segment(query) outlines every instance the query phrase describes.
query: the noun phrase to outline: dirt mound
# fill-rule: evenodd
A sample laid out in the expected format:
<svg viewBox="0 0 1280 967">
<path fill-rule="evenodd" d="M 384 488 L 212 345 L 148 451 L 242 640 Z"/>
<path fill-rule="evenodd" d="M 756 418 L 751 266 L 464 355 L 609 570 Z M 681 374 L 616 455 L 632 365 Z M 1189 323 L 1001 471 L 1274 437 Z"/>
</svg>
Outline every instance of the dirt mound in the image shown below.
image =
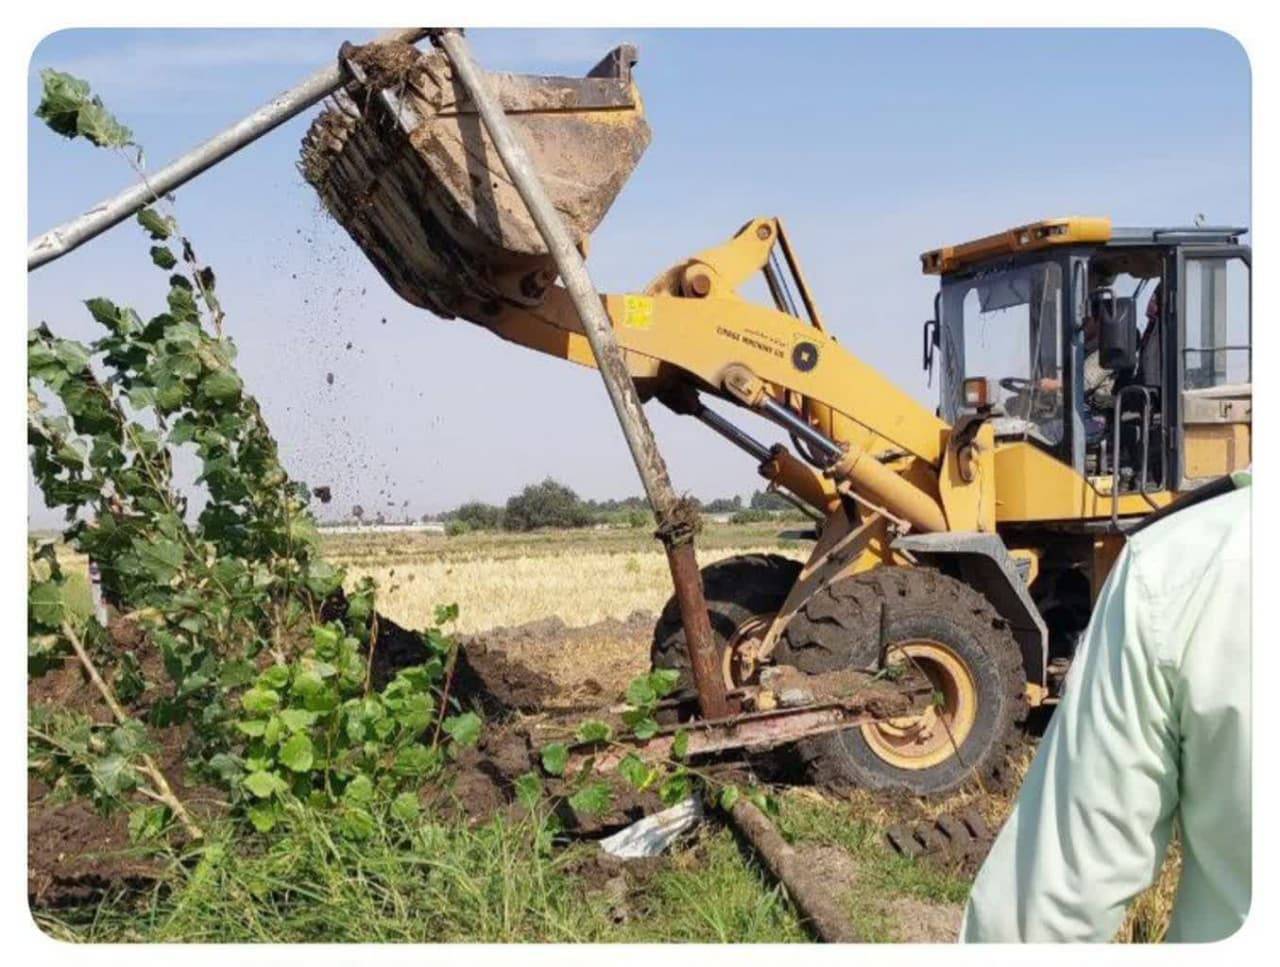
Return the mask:
<svg viewBox="0 0 1280 967">
<path fill-rule="evenodd" d="M 631 679 L 648 670 L 648 646 L 653 624 L 652 615 L 637 611 L 625 620 L 609 619 L 584 627 L 569 627 L 558 616 L 458 637 L 460 652 L 452 688 L 454 696 L 479 704 L 489 716 L 604 705 L 619 699 Z M 380 615 L 374 655 L 374 686 L 382 688 L 399 670 L 426 661 L 427 652 L 419 635 Z M 336 600 L 326 605 L 326 616 L 339 616 L 345 604 Z"/>
<path fill-rule="evenodd" d="M 164 873 L 164 864 L 132 846 L 129 839 L 127 813 L 102 816 L 84 801 L 62 802 L 38 778 L 28 779 L 28 899 L 34 906 L 55 907 L 91 902 L 113 888 L 145 885 Z M 28 709 L 47 706 L 84 713 L 97 722 L 109 722 L 111 715 L 73 657 L 28 681 Z M 186 784 L 183 767 L 189 730 L 184 727 L 152 730 L 159 744 L 152 755 L 176 793 L 200 820 L 218 809 L 215 790 Z M 160 658 L 154 649 L 144 648 L 137 628 L 128 622 L 113 620 L 108 630 L 116 641 L 133 641 L 141 664 L 149 676 L 160 676 Z M 129 710 L 141 717 L 155 697 L 130 703 Z"/>
<path fill-rule="evenodd" d="M 109 889 L 120 887 L 141 888 L 161 874 L 162 868 L 158 862 L 130 851 L 125 816 L 103 818 L 81 801 L 57 805 L 45 801 L 47 790 L 40 782 L 29 782 L 28 801 L 28 900 L 34 906 L 47 908 L 84 904 L 100 899 Z"/>
<path fill-rule="evenodd" d="M 570 627 L 557 617 L 482 632 L 461 639 L 466 665 L 465 686 L 489 697 L 496 705 L 523 712 L 551 709 L 592 708 L 620 700 L 630 680 L 647 671 L 654 618 L 647 612 L 635 612 L 625 620 L 609 619 L 587 626 Z"/>
</svg>

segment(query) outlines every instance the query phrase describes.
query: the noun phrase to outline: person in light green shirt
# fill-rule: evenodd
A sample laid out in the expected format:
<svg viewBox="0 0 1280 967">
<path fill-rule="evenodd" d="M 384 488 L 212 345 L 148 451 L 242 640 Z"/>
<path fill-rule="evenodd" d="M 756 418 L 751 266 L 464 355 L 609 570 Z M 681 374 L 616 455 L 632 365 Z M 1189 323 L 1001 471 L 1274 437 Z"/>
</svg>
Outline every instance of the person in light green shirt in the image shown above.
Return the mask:
<svg viewBox="0 0 1280 967">
<path fill-rule="evenodd" d="M 1250 657 L 1250 491 L 1246 487 L 1186 508 L 1133 535 L 1106 584 L 1068 676 L 1065 693 L 1025 779 L 1016 804 L 975 881 L 960 930 L 963 942 L 1108 941 L 1116 935 L 1130 901 L 1157 878 L 1175 821 L 1180 831 L 1184 863 L 1167 939 L 1173 941 L 1214 941 L 1234 934 L 1248 913 L 1251 891 Z"/>
</svg>

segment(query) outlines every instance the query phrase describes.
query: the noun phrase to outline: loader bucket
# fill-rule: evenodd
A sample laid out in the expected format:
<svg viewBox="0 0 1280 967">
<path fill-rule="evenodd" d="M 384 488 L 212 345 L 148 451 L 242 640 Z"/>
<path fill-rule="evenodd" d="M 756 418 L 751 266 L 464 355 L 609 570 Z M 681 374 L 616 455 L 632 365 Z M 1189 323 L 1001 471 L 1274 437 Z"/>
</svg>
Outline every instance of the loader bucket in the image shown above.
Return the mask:
<svg viewBox="0 0 1280 967">
<path fill-rule="evenodd" d="M 506 300 L 534 306 L 556 275 L 555 265 L 465 91 L 455 79 L 445 53 L 400 45 L 344 47 L 342 56 L 358 83 L 336 94 L 313 123 L 303 141 L 299 168 L 325 205 L 391 285 L 407 301 L 446 317 L 465 313 L 460 307 Z M 491 74 L 487 77 L 572 235 L 581 245 L 598 225 L 649 144 L 650 132 L 631 73 L 636 50 L 625 44 L 612 51 L 584 78 Z"/>
</svg>

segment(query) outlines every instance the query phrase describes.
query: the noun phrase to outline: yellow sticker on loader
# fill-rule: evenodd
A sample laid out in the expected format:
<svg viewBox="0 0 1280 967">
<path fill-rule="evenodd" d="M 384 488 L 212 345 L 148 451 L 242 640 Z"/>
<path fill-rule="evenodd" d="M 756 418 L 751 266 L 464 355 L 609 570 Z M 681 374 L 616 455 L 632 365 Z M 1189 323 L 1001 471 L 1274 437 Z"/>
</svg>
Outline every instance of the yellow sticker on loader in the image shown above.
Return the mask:
<svg viewBox="0 0 1280 967">
<path fill-rule="evenodd" d="M 624 301 L 624 311 L 623 324 L 629 328 L 647 330 L 652 327 L 653 300 L 649 297 L 634 295 L 626 295 Z"/>
</svg>

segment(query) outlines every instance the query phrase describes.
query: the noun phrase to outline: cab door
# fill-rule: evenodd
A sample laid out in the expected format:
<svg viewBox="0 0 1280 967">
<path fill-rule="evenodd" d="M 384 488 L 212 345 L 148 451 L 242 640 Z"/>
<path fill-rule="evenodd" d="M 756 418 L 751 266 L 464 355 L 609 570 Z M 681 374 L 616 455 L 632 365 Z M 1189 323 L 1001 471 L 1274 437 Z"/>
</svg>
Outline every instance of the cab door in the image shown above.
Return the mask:
<svg viewBox="0 0 1280 967">
<path fill-rule="evenodd" d="M 1179 492 L 1190 489 L 1251 464 L 1252 359 L 1251 344 L 1251 254 L 1248 247 L 1232 245 L 1180 248 L 1177 259 L 1177 315 L 1169 371 L 1176 409 L 1172 455 L 1177 472 L 1174 476 Z"/>
</svg>

